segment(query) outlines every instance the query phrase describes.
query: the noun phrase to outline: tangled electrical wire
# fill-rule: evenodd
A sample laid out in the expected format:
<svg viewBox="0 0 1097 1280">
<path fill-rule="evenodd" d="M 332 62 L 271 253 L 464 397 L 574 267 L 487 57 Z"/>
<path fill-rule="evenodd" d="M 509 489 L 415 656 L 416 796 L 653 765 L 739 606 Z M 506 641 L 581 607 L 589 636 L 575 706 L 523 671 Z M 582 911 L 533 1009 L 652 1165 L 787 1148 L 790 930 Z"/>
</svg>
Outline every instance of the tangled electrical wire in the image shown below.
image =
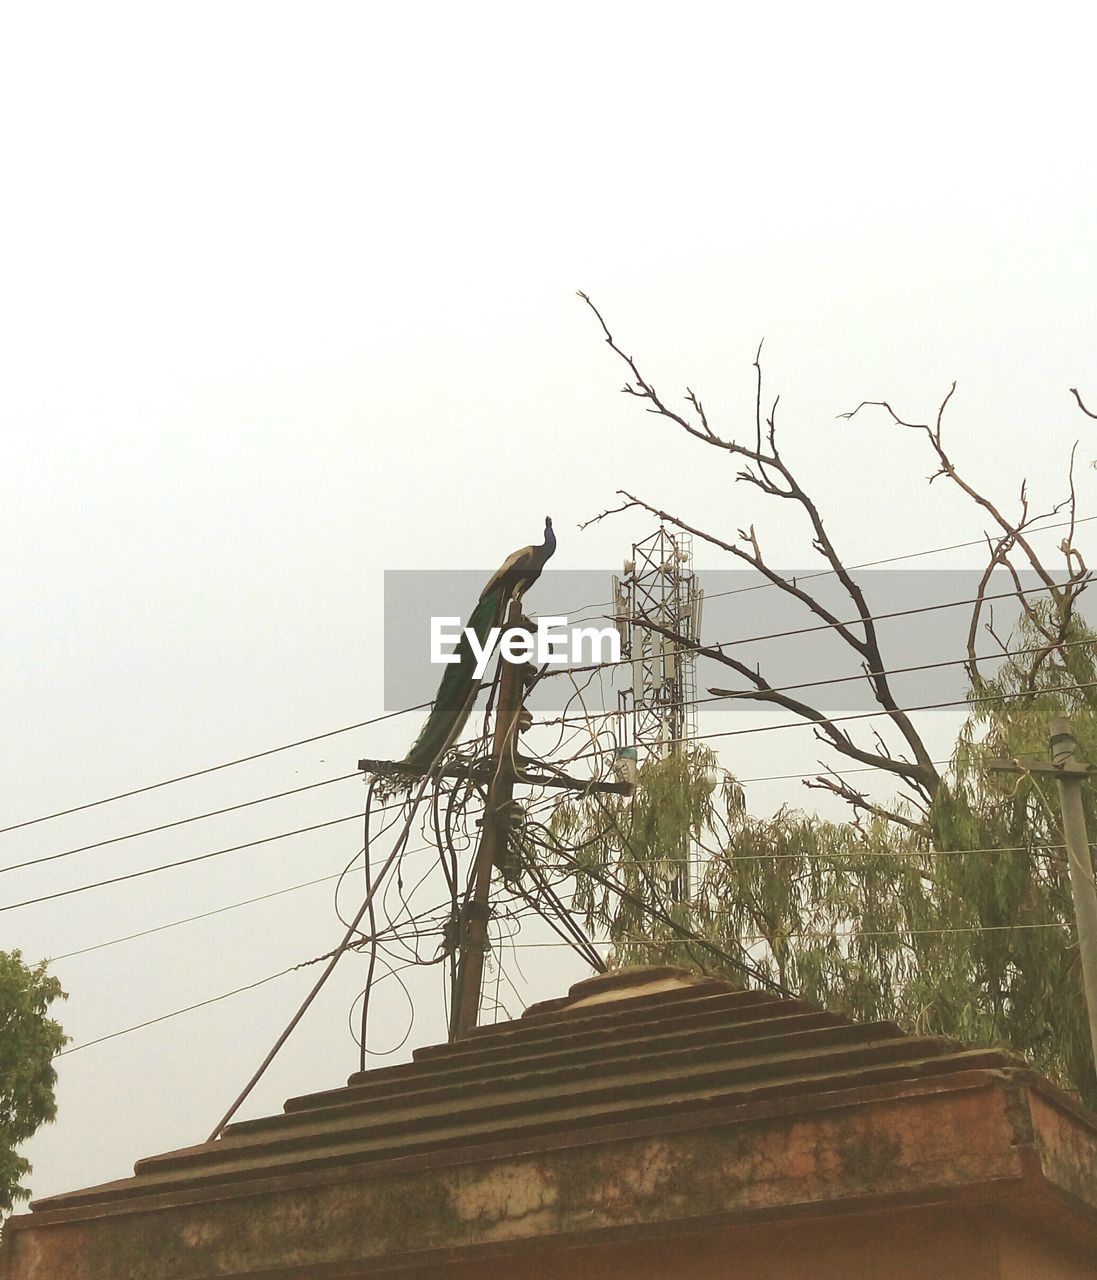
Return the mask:
<svg viewBox="0 0 1097 1280">
<path fill-rule="evenodd" d="M 476 870 L 475 853 L 486 811 L 493 738 L 489 728 L 498 690 L 498 675 L 490 688 L 479 733 L 451 749 L 428 778 L 421 798 L 381 808 L 382 822 L 373 830 L 374 798 L 379 793 L 377 777 L 368 782 L 363 849 L 345 868 L 336 888 L 335 905 L 341 923 L 348 925 L 340 898 L 352 869 L 360 867 L 370 908 L 352 948 L 368 957 L 365 978 L 347 1016 L 363 1072 L 370 1056 L 382 1057 L 402 1049 L 412 1034 L 417 1007 L 402 974 L 414 968 L 443 968 L 443 1008 L 449 1025 L 458 986 L 459 959 Z M 495 861 L 480 1009 L 490 1018 L 513 1017 L 525 1003 L 511 972 L 526 981 L 519 959 L 519 934 L 526 923 L 537 919 L 597 973 L 606 971 L 606 961 L 584 925 L 575 901 L 579 880 L 595 883 L 630 906 L 684 947 L 701 969 L 716 962 L 737 969 L 763 987 L 786 990 L 741 955 L 731 955 L 674 918 L 666 887 L 650 868 L 640 868 L 642 893 L 624 884 L 617 868 L 583 857 L 589 845 L 623 836 L 610 807 L 610 825 L 578 844 L 569 843 L 554 822 L 562 800 L 560 790 L 530 778 L 582 780 L 578 789 L 569 788 L 572 802 L 582 802 L 596 784 L 614 780 L 620 750 L 619 720 L 591 708 L 607 701 L 603 669 L 570 675 L 572 689 L 559 719 L 541 728 L 537 747 L 524 738 L 512 763 L 528 795 L 513 810 L 509 837 Z M 370 1049 L 367 1036 L 373 991 L 390 980 L 401 988 L 407 1007 L 407 1027 L 391 1048 Z M 373 884 L 371 849 L 391 828 L 413 822 L 420 843 L 403 846 L 383 886 Z M 542 669 L 527 686 L 527 694 L 544 674 Z M 384 785 L 380 793 L 390 798 L 394 791 Z"/>
<path fill-rule="evenodd" d="M 463 927 L 475 873 L 475 853 L 487 803 L 487 782 L 492 750 L 491 718 L 498 694 L 498 676 L 489 689 L 479 733 L 453 748 L 431 777 L 421 803 L 391 804 L 392 790 L 374 777 L 367 784 L 362 848 L 344 868 L 335 889 L 335 912 L 345 927 L 348 923 L 347 901 L 360 902 L 359 885 L 372 900 L 351 949 L 367 956 L 366 976 L 347 1016 L 363 1071 L 369 1057 L 394 1053 L 406 1043 L 414 1027 L 415 1003 L 401 974 L 414 967 L 444 969 L 443 1002 L 448 1024 L 456 991 Z M 514 812 L 515 821 L 504 849 L 496 862 L 482 1003 L 487 1016 L 511 1017 L 524 1003 L 510 970 L 523 979 L 516 942 L 523 924 L 537 917 L 594 971 L 604 971 L 607 965 L 571 905 L 577 871 L 576 855 L 552 830 L 552 816 L 560 802 L 559 790 L 523 780 L 529 792 Z M 583 782 L 611 780 L 619 745 L 617 722 L 590 713 L 591 694 L 603 703 L 602 673 L 594 670 L 577 678 L 563 711 L 566 722 L 553 727 L 536 749 L 523 739 L 515 765 L 545 777 L 564 775 L 575 761 L 584 761 Z M 402 988 L 408 1011 L 408 1026 L 397 1044 L 380 1052 L 370 1047 L 367 1036 L 373 992 L 389 980 Z M 372 850 L 389 831 L 413 818 L 418 841 L 403 848 L 383 886 L 374 886 Z M 374 819 L 378 794 L 389 801 Z"/>
</svg>

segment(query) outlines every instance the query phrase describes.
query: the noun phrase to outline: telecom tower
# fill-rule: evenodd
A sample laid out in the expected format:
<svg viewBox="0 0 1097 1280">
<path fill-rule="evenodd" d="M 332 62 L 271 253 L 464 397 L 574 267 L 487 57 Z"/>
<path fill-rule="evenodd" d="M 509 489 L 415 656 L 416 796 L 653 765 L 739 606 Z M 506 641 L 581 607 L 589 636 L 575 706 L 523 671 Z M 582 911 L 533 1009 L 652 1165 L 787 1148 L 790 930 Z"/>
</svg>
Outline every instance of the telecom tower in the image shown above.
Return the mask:
<svg viewBox="0 0 1097 1280">
<path fill-rule="evenodd" d="M 654 534 L 633 546 L 631 559 L 625 562 L 622 575 L 613 579 L 616 625 L 621 635 L 622 657 L 631 659 L 632 685 L 618 694 L 622 724 L 630 730 L 631 742 L 625 741 L 621 753 L 626 772 L 634 773 L 640 764 L 685 750 L 696 732 L 696 657 L 688 646 L 644 624 L 648 623 L 694 643 L 699 640 L 703 594 L 692 568 L 692 538 L 662 525 Z M 673 852 L 668 860 L 668 878 L 672 899 L 685 902 L 691 897 L 690 852 L 688 848 Z"/>
</svg>

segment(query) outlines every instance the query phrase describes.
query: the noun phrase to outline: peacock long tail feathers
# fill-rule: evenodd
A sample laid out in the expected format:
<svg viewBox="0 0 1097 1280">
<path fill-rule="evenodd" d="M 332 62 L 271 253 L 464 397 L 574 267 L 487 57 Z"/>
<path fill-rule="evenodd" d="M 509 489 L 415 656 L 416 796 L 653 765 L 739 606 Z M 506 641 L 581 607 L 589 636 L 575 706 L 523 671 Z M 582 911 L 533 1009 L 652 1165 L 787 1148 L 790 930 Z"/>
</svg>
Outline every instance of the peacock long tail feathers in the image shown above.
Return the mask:
<svg viewBox="0 0 1097 1280">
<path fill-rule="evenodd" d="M 430 714 L 403 762 L 410 769 L 428 771 L 456 739 L 465 725 L 480 687 L 474 675 L 477 660 L 463 630 L 456 652 L 460 660 L 446 667 Z M 491 628 L 500 625 L 507 598 L 505 587 L 501 584 L 481 598 L 469 619 L 468 628 L 473 631 L 482 647 Z"/>
</svg>

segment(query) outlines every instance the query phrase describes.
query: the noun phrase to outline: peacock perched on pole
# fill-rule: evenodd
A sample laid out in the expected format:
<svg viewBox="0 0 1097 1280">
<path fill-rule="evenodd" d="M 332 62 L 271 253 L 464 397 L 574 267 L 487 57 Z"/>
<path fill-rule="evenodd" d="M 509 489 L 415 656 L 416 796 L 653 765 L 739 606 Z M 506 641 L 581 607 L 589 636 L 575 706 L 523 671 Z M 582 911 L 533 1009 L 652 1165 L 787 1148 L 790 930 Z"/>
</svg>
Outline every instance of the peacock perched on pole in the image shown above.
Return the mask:
<svg viewBox="0 0 1097 1280">
<path fill-rule="evenodd" d="M 447 666 L 438 690 L 431 713 L 402 764 L 417 772 L 430 770 L 457 738 L 470 714 L 480 687 L 475 677 L 476 660 L 467 636 L 463 632 L 456 651 L 460 661 Z M 511 602 L 520 599 L 540 575 L 545 564 L 557 548 L 551 517 L 546 517 L 543 542 L 521 548 L 508 557 L 485 585 L 467 624 L 483 647 L 491 628 L 502 626 Z"/>
</svg>

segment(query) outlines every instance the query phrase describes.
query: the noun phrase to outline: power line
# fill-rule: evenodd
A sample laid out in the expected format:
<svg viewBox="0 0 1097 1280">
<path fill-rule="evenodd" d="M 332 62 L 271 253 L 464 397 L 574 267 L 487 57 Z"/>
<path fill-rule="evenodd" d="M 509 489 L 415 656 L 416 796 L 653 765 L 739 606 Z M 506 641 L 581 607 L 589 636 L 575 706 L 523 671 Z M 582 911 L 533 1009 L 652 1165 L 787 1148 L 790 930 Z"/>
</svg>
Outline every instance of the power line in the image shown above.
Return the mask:
<svg viewBox="0 0 1097 1280">
<path fill-rule="evenodd" d="M 329 953 L 279 971 L 259 980 L 109 1034 L 62 1051 L 59 1057 L 136 1031 L 254 989 L 304 967 L 332 957 L 334 953 Z M 865 930 L 837 931 L 832 930 L 798 931 L 789 936 L 826 938 L 839 937 L 907 936 L 924 935 L 929 936 L 1007 930 L 1012 927 L 1027 928 L 1066 928 L 1063 924 L 1051 923 L 1038 925 L 1006 926 L 976 926 L 930 929 L 869 931 Z M 181 921 L 176 921 L 145 933 L 153 932 L 275 896 L 327 880 L 338 879 L 336 874 L 234 904 Z M 660 947 L 671 941 L 707 945 L 707 941 L 699 935 L 684 938 L 661 940 L 646 938 L 624 939 L 635 945 L 646 945 L 653 948 Z M 561 945 L 574 946 L 572 942 L 550 943 L 519 943 L 512 940 L 509 945 L 522 948 Z M 765 942 L 765 935 L 752 935 L 738 941 Z M 958 852 L 1004 852 L 1003 848 L 980 850 L 964 850 Z M 758 859 L 772 859 L 790 855 L 758 855 Z M 406 852 L 422 852 L 432 846 L 423 846 L 419 849 Z M 124 941 L 143 933 L 114 941 Z M 84 954 L 77 951 L 68 955 Z M 113 945 L 105 942 L 99 946 Z"/>
<path fill-rule="evenodd" d="M 352 820 L 358 815 L 348 815 L 347 817 L 313 825 L 260 840 L 246 842 L 242 844 L 165 864 L 79 886 L 0 907 L 0 911 L 10 910 L 62 897 L 111 884 L 140 877 L 176 867 L 271 842 L 280 839 Z M 282 796 L 310 789 L 315 786 L 326 785 L 332 782 L 346 780 L 356 775 L 350 774 L 321 783 L 315 784 L 251 801 L 222 810 L 214 811 L 160 826 L 109 840 L 33 860 L 6 868 L 1 870 L 13 870 L 23 866 L 33 865 L 38 862 L 45 862 L 77 852 L 131 838 L 142 834 L 146 834 L 206 817 L 259 803 Z M 408 711 L 421 709 L 430 704 L 420 704 L 415 707 L 405 708 L 404 711 L 390 713 L 358 724 L 305 739 L 234 761 L 173 779 L 123 794 L 132 795 L 142 791 L 148 790 L 203 773 L 210 772 L 249 760 L 258 758 L 299 745 L 370 724 L 402 714 Z M 834 717 L 820 717 L 818 721 L 799 720 L 795 722 L 770 725 L 752 726 L 748 728 L 700 735 L 699 738 L 708 739 L 794 727 L 810 723 L 837 723 L 892 714 L 884 709 Z M 901 709 L 906 712 L 922 711 L 933 709 L 942 709 L 959 706 L 969 706 L 975 703 L 989 701 L 1000 701 L 1019 696 L 1029 696 L 1026 690 L 1018 693 L 987 696 L 940 703 L 929 704 Z M 972 601 L 961 601 L 945 604 L 930 606 L 919 609 L 899 611 L 889 615 L 880 615 L 881 618 L 890 617 L 907 616 L 912 613 L 924 612 L 928 610 L 951 607 Z M 95 804 L 107 803 L 111 800 L 123 797 L 119 795 L 51 815 L 31 821 L 44 821 L 49 818 L 91 807 Z M 1093 683 L 1059 687 L 1060 692 L 1078 691 L 1093 687 Z M 8 831 L 32 824 L 28 822 L 2 829 Z M 823 627 L 813 627 L 806 630 L 813 631 L 825 629 L 836 624 L 827 624 Z M 580 759 L 601 754 L 599 751 L 573 758 Z M 953 664 L 926 664 L 926 669 L 932 666 Z M 746 643 L 750 641 L 744 640 L 730 643 Z M 758 637 L 757 639 L 775 638 L 773 637 Z M 1017 593 L 1011 592 L 1005 594 L 1012 596 Z M 559 723 L 559 721 L 550 721 L 545 723 Z M 808 775 L 785 775 L 803 777 Z M 798 634 L 802 632 L 784 633 L 785 634 Z M 997 597 L 984 597 L 989 600 Z M 911 668 L 908 670 L 915 670 L 923 668 Z M 577 717 L 577 719 L 586 719 L 586 717 Z M 606 715 L 619 714 L 611 712 Z M 849 770 L 850 773 L 859 771 Z"/>
<path fill-rule="evenodd" d="M 181 819 L 0 868 L 0 875 L 7 872 L 45 863 L 187 824 L 359 777 L 355 772 Z M 861 680 L 873 675 L 896 675 L 965 664 L 966 658 L 876 672 L 871 672 L 774 688 L 766 692 L 778 693 Z M 627 711 L 616 709 L 585 716 L 562 717 L 536 722 L 542 727 L 584 722 L 590 719 L 605 719 L 627 715 Z M 1021 656 L 1042 650 L 1045 646 L 1032 647 L 1007 651 L 994 657 Z M 802 778 L 810 775 L 780 775 L 764 779 L 745 779 L 739 781 L 747 782 Z M 729 700 L 727 696 L 695 699 L 696 704 Z M 1067 641 L 1059 647 L 1093 643 L 1088 641 Z M 871 772 L 873 767 L 867 769 L 839 771 L 844 773 Z M 743 691 L 743 700 L 751 700 L 750 691 Z M 885 711 L 874 711 L 864 715 L 891 714 Z M 905 710 L 924 710 L 928 707 L 916 707 Z M 933 704 L 937 709 L 951 704 Z M 776 728 L 789 726 L 765 726 L 765 728 Z M 705 738 L 719 735 L 698 735 Z M 381 812 L 395 806 L 386 806 Z"/>
<path fill-rule="evenodd" d="M 6 866 L 0 868 L 0 874 L 60 859 L 173 828 L 208 818 L 240 810 L 264 803 L 355 778 L 361 778 L 361 772 L 356 772 L 332 778 L 207 812 L 81 846 Z"/>
<path fill-rule="evenodd" d="M 148 1020 L 63 1050 L 55 1054 L 55 1058 L 65 1056 L 139 1030 L 151 1026 L 257 988 L 305 967 L 323 961 L 328 956 L 321 956 L 294 965 L 256 981 Z"/>
<path fill-rule="evenodd" d="M 976 933 L 1011 932 L 1022 930 L 1056 929 L 1069 932 L 1069 923 L 1065 922 L 1022 923 L 996 926 L 981 925 L 914 929 L 833 931 L 829 930 L 794 930 L 781 936 L 785 938 L 811 938 L 815 939 L 889 937 L 957 935 Z M 700 939 L 678 937 L 661 939 L 623 936 L 617 939 L 598 942 L 600 946 L 610 947 L 622 942 L 632 945 L 646 944 L 654 948 L 669 945 L 696 945 Z M 511 941 L 509 945 L 516 948 L 531 949 L 571 946 L 564 942 L 521 942 Z M 734 939 L 738 943 L 751 945 L 770 941 L 764 934 L 745 934 Z"/>
<path fill-rule="evenodd" d="M 132 1033 L 252 990 L 306 967 L 332 958 L 335 953 L 329 952 L 324 954 L 288 967 L 258 980 L 166 1013 L 58 1052 L 55 1057 L 64 1056 Z M 223 911 L 248 904 L 324 881 L 341 878 L 343 872 L 335 875 L 312 881 L 257 898 L 218 909 Z M 156 932 L 161 929 L 203 918 L 217 912 L 210 912 L 183 920 L 174 922 L 146 932 Z M 395 973 L 400 971 L 421 962 L 411 961 L 397 967 Z M 413 850 L 404 850 L 405 853 L 423 852 L 434 846 L 423 846 Z M 126 941 L 134 937 L 144 936 L 144 934 L 135 934 L 124 938 L 112 940 L 115 942 Z M 83 951 L 69 953 L 69 955 L 81 955 Z M 512 939 L 507 945 L 527 945 L 515 944 Z M 112 941 L 98 946 L 110 946 Z M 558 944 L 574 946 L 571 942 Z M 539 914 L 534 908 L 530 904 L 530 909 Z M 53 959 L 62 959 L 68 957 L 62 956 Z M 98 949 L 93 947 L 84 950 Z"/>
<path fill-rule="evenodd" d="M 154 927 L 111 939 L 60 955 L 49 957 L 51 963 L 80 956 L 190 923 L 199 921 L 240 908 L 317 885 L 339 880 L 346 874 L 346 870 L 282 888 L 271 892 L 235 902 L 194 915 L 168 922 Z M 435 851 L 435 845 L 427 845 L 404 851 L 409 856 L 420 852 Z"/>
<path fill-rule="evenodd" d="M 796 996 L 780 983 L 770 978 L 751 963 L 729 954 L 718 945 L 676 920 L 657 904 L 648 901 L 634 893 L 604 870 L 600 872 L 589 866 L 584 867 L 560 845 L 555 845 L 554 852 L 572 864 L 577 871 L 581 871 L 617 894 L 619 898 L 632 903 L 653 920 L 663 924 L 673 930 L 676 935 L 705 949 L 740 971 L 752 977 L 760 984 L 787 996 Z"/>
<path fill-rule="evenodd" d="M 58 1052 L 54 1057 L 64 1056 L 118 1038 L 255 989 L 301 969 L 331 958 L 333 953 L 329 952 L 306 961 L 293 965 L 253 982 L 141 1022 Z M 389 975 L 399 972 L 423 962 L 409 961 L 390 969 Z M 425 848 L 406 851 L 406 853 L 425 852 Z M 336 876 L 323 878 L 328 880 L 340 877 Z M 318 880 L 308 883 L 313 884 L 322 882 Z M 288 889 L 278 892 L 287 892 L 292 891 Z M 69 954 L 83 954 L 78 952 Z M 297 888 L 306 886 L 293 886 Z M 204 917 L 192 917 L 198 919 Z"/>
<path fill-rule="evenodd" d="M 942 936 L 977 933 L 1012 932 L 1019 930 L 1054 929 L 1069 931 L 1069 925 L 1064 921 L 991 926 L 985 925 L 884 930 L 805 930 L 793 931 L 784 936 L 818 939 L 925 936 Z M 769 941 L 765 935 L 744 935 L 743 941 L 753 943 Z"/>
<path fill-rule="evenodd" d="M 1023 690 L 997 695 L 986 695 L 956 700 L 898 708 L 891 710 L 885 709 L 834 716 L 820 716 L 816 719 L 802 719 L 795 721 L 764 725 L 754 725 L 739 729 L 694 735 L 690 741 L 706 740 L 815 725 L 836 724 L 876 717 L 969 706 L 985 702 L 999 702 L 1018 697 L 1033 697 L 1032 691 Z M 1065 685 L 1050 689 L 1036 691 L 1043 694 L 1077 692 L 1097 687 L 1097 680 L 1073 685 Z M 599 757 L 606 754 L 606 750 L 598 750 L 570 756 L 569 762 Z"/>
<path fill-rule="evenodd" d="M 707 645 L 697 641 L 681 646 L 684 651 L 702 656 L 733 647 L 859 626 L 956 608 L 981 602 L 985 603 L 1047 591 L 1047 586 L 1041 585 L 974 597 L 853 618 L 820 623 L 805 627 L 739 638 Z M 622 658 L 617 660 L 569 667 L 543 673 L 542 679 L 570 676 L 589 671 L 599 671 L 632 663 L 633 658 Z"/>
<path fill-rule="evenodd" d="M 939 554 L 958 549 L 968 549 L 972 547 L 987 547 L 986 538 L 981 538 L 882 558 L 845 566 L 847 573 Z M 706 593 L 705 600 L 709 600 L 763 590 L 778 589 L 777 584 L 769 581 L 731 589 L 722 592 Z M 1070 527 L 1096 520 L 1097 515 L 1041 525 L 1035 523 L 1025 532 L 1036 533 Z M 836 569 L 828 569 L 796 575 L 796 581 L 801 582 L 836 576 Z M 581 606 L 586 609 L 612 606 L 616 602 L 609 600 Z M 709 570 L 698 570 L 698 574 L 713 571 Z"/>
<path fill-rule="evenodd" d="M 921 558 L 957 549 L 967 549 L 975 546 L 986 547 L 986 539 L 982 538 L 915 552 L 895 555 L 846 567 L 848 572 Z M 1027 532 L 1040 532 L 1075 526 L 1097 519 L 1096 515 L 1043 525 L 1033 525 Z M 711 599 L 765 589 L 777 589 L 777 583 L 767 582 L 713 594 L 705 599 Z M 836 576 L 837 570 L 829 569 L 796 576 L 798 582 Z"/>
<path fill-rule="evenodd" d="M 76 950 L 49 957 L 51 963 L 81 956 L 251 905 L 311 887 L 341 879 L 346 872 L 338 872 L 239 901 L 133 933 L 114 938 Z M 898 857 L 934 856 L 951 857 L 958 855 L 1033 852 L 1033 846 L 1000 846 L 984 848 L 951 850 L 913 850 L 879 856 Z M 796 860 L 804 856 L 799 854 L 774 854 L 744 855 L 732 854 L 730 861 L 740 862 Z M 817 854 L 811 856 L 828 860 L 864 858 L 865 852 Z M 408 855 L 435 850 L 435 845 L 425 845 L 405 851 Z M 684 860 L 667 858 L 648 859 L 650 865 L 660 865 Z M 1041 844 L 1040 850 L 1063 849 L 1061 844 Z M 798 778 L 806 775 L 782 775 L 786 778 Z M 875 771 L 875 769 L 843 771 L 848 772 Z M 758 781 L 766 779 L 749 779 L 744 781 Z"/>
<path fill-rule="evenodd" d="M 971 659 L 965 658 L 956 659 L 892 669 L 863 671 L 856 674 L 754 690 L 731 691 L 707 697 L 693 699 L 683 705 L 702 705 L 713 702 L 726 702 L 740 699 L 745 702 L 761 700 L 758 695 L 785 693 L 882 677 L 916 673 L 967 664 Z M 589 720 L 631 715 L 630 709 L 613 709 L 597 713 L 537 721 L 538 726 L 544 727 L 573 723 L 583 723 Z M 978 660 L 987 661 L 1048 651 L 1049 645 L 1041 645 L 1006 651 Z M 1095 642 L 1089 639 L 1061 642 L 1053 647 L 1057 650 L 1082 645 L 1093 646 Z"/>
<path fill-rule="evenodd" d="M 31 905 L 146 876 L 170 869 L 199 862 L 224 855 L 347 822 L 360 820 L 362 814 L 353 814 L 348 816 L 319 823 L 255 840 L 125 874 L 58 891 L 22 901 L 0 906 L 0 913 Z"/>
<path fill-rule="evenodd" d="M 794 780 L 804 780 L 816 777 L 818 771 L 811 773 L 795 773 L 779 775 L 772 775 L 743 778 L 734 777 L 734 781 L 740 785 L 775 781 Z M 879 773 L 879 766 L 863 766 L 855 768 L 838 770 L 832 769 L 826 769 L 827 773 L 834 776 L 844 776 L 865 773 Z M 948 759 L 941 759 L 928 762 L 935 766 L 948 766 L 952 761 Z"/>
<path fill-rule="evenodd" d="M 789 722 L 773 725 L 760 725 L 749 728 L 702 735 L 696 735 L 707 739 L 730 736 L 736 736 L 754 731 L 764 732 L 807 724 L 831 724 L 893 714 L 890 710 L 880 710 L 829 717 L 821 716 L 818 720 Z M 1033 696 L 1031 691 L 1024 690 L 994 695 L 984 695 L 956 700 L 898 708 L 898 713 L 907 714 L 931 710 L 971 706 L 978 703 L 1007 701 L 1012 698 Z M 1058 686 L 1054 689 L 1038 691 L 1044 693 L 1059 693 L 1078 692 L 1097 687 L 1097 680 L 1078 684 Z"/>
<path fill-rule="evenodd" d="M 430 707 L 432 702 L 428 701 L 346 726 L 187 773 L 0 828 L 0 835 L 175 784 L 369 726 L 405 714 Z M 978 539 L 875 560 L 849 566 L 850 571 L 937 554 L 952 550 L 984 545 L 984 540 Z M 825 624 L 818 627 L 726 642 L 718 647 L 750 643 L 828 629 L 836 624 Z M 878 621 L 942 608 L 957 607 L 976 601 L 972 599 L 877 616 L 869 620 Z M 767 582 L 708 595 L 707 600 L 757 590 L 776 588 L 776 584 Z M 1085 523 L 1097 517 L 1092 516 L 1033 527 L 1032 533 Z M 562 675 L 597 669 L 617 664 L 607 663 L 588 667 L 574 667 L 562 672 L 551 672 L 546 675 Z M 823 570 L 816 573 L 797 576 L 800 582 L 834 575 L 835 570 Z M 859 625 L 864 620 L 858 619 L 841 625 Z M 986 596 L 986 601 L 1003 597 Z M 1004 596 L 1019 594 L 1013 590 Z"/>
<path fill-rule="evenodd" d="M 1023 846 L 1003 846 L 951 849 L 908 849 L 879 853 L 867 848 L 857 851 L 826 853 L 822 852 L 783 854 L 737 854 L 732 847 L 718 855 L 699 856 L 691 861 L 704 866 L 719 860 L 733 863 L 795 860 L 814 861 L 831 861 L 851 859 L 896 859 L 908 857 L 936 857 L 951 858 L 971 854 L 1034 853 L 1066 849 L 1065 844 L 1039 842 Z M 626 866 L 631 867 L 656 867 L 668 864 L 684 863 L 688 859 L 655 857 L 644 859 L 630 859 Z"/>
<path fill-rule="evenodd" d="M 424 702 L 334 730 L 318 734 L 212 766 L 207 767 L 113 795 L 0 828 L 0 834 L 6 833 L 110 803 L 259 759 L 338 735 L 366 727 L 405 714 L 431 706 L 432 702 Z"/>
<path fill-rule="evenodd" d="M 61 1057 L 121 1037 L 250 991 L 328 958 L 323 955 L 276 972 L 256 981 L 60 1051 L 54 1057 Z M 1002 926 L 978 926 L 931 929 L 879 931 L 795 932 L 788 937 L 840 938 L 940 935 L 953 935 L 977 932 L 987 933 L 1027 929 L 1067 929 L 1066 924 L 1048 923 Z M 694 939 L 684 938 L 652 939 L 648 938 L 623 938 L 619 940 L 634 946 L 645 945 L 654 950 L 670 945 L 697 945 Z M 509 939 L 507 945 L 515 949 L 574 948 L 572 942 L 521 942 Z M 757 943 L 766 941 L 765 935 L 746 935 L 739 942 Z M 616 943 L 604 941 L 594 944 L 609 948 Z M 414 962 L 407 962 L 397 970 L 413 966 Z"/>
<path fill-rule="evenodd" d="M 877 930 L 800 930 L 791 932 L 786 936 L 817 939 L 962 935 L 976 933 L 1012 932 L 1019 930 L 1054 929 L 1067 932 L 1070 928 L 1064 921 L 994 926 L 965 926 L 912 929 Z M 330 958 L 330 952 L 276 972 L 256 981 L 60 1051 L 55 1057 L 64 1056 L 160 1023 L 255 989 L 301 969 Z M 661 939 L 646 937 L 626 937 L 616 940 L 633 946 L 644 945 L 654 950 L 670 945 L 704 945 L 705 940 L 698 936 Z M 575 950 L 571 941 L 541 942 L 519 942 L 512 938 L 506 943 L 509 947 L 519 949 L 538 949 L 564 947 Z M 754 944 L 769 941 L 764 934 L 742 935 L 735 940 L 740 943 Z M 614 941 L 604 940 L 593 945 L 607 947 L 617 945 Z M 416 963 L 412 960 L 399 968 L 406 968 Z"/>
<path fill-rule="evenodd" d="M 51 963 L 81 956 L 116 945 L 141 938 L 183 925 L 205 919 L 249 905 L 338 879 L 341 873 L 334 874 L 293 885 L 261 895 L 153 927 L 49 958 Z"/>
<path fill-rule="evenodd" d="M 410 801 L 408 817 L 393 847 L 378 872 L 357 912 L 348 925 L 342 941 L 327 957 L 328 962 L 324 970 L 247 1083 L 211 1132 L 208 1141 L 216 1140 L 244 1102 L 301 1020 L 328 979 L 342 956 L 350 946 L 360 923 L 394 863 L 406 847 L 409 833 L 430 778 L 427 773 Z"/>
</svg>

